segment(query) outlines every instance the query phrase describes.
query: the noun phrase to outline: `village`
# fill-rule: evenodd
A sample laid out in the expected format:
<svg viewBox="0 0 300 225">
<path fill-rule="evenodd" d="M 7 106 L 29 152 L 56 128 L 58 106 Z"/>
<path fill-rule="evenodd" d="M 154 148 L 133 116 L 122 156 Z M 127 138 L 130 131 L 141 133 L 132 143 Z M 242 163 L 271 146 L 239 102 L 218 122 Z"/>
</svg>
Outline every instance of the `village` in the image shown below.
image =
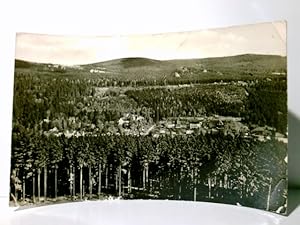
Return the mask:
<svg viewBox="0 0 300 225">
<path fill-rule="evenodd" d="M 233 137 L 237 136 L 241 136 L 245 138 L 249 138 L 253 137 L 262 142 L 264 142 L 273 138 L 280 142 L 287 143 L 288 139 L 288 134 L 282 134 L 276 131 L 276 129 L 268 126 L 263 126 L 254 125 L 248 126 L 243 123 L 243 119 L 240 117 L 224 116 L 217 115 L 193 117 L 173 117 L 165 118 L 155 123 L 152 120 L 148 121 L 142 116 L 130 113 L 125 113 L 119 120 L 115 121 L 106 122 L 106 129 L 101 131 L 93 125 L 88 129 L 81 132 L 69 129 L 65 131 L 61 131 L 55 127 L 49 130 L 44 132 L 44 134 L 58 136 L 65 135 L 66 137 L 91 135 L 95 136 L 102 135 L 122 135 L 145 136 L 150 135 L 156 138 L 166 135 L 174 136 L 179 135 L 189 135 L 193 134 L 198 135 L 205 135 L 221 133 L 225 135 L 229 135 Z M 45 120 L 44 123 L 49 123 L 50 121 Z"/>
<path fill-rule="evenodd" d="M 173 136 L 178 135 L 203 134 L 201 135 L 209 134 L 224 133 L 222 134 L 233 136 L 242 136 L 246 138 L 252 136 L 263 142 L 271 139 L 272 137 L 281 142 L 287 143 L 287 134 L 282 134 L 276 131 L 276 129 L 268 126 L 261 127 L 256 125 L 248 126 L 242 123 L 242 117 L 221 116 L 217 115 L 197 117 L 171 117 L 161 120 L 155 124 L 147 123 L 144 117 L 128 113 L 118 120 L 119 129 L 124 135 L 151 135 L 154 137 L 158 137 L 164 135 L 169 135 Z"/>
</svg>

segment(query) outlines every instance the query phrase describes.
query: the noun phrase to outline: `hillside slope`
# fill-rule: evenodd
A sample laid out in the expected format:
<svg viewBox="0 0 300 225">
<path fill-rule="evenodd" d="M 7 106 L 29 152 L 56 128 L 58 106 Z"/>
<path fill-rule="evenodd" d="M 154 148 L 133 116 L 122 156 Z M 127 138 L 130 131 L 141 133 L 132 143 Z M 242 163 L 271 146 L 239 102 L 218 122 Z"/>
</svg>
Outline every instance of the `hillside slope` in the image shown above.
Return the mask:
<svg viewBox="0 0 300 225">
<path fill-rule="evenodd" d="M 287 58 L 285 57 L 274 55 L 267 55 L 245 54 L 236 56 L 196 59 L 158 60 L 138 57 L 124 58 L 95 63 L 70 67 L 64 67 L 63 74 L 81 77 L 91 76 L 97 78 L 102 78 L 122 80 L 175 80 L 197 80 L 213 78 L 217 78 L 223 75 L 221 79 L 230 79 L 236 77 L 251 75 L 262 76 L 268 76 L 275 75 L 272 73 L 278 73 L 285 74 L 287 66 Z M 24 68 L 41 72 L 57 72 L 57 70 L 50 70 L 52 64 L 33 63 L 20 60 L 16 60 L 15 68 Z"/>
</svg>

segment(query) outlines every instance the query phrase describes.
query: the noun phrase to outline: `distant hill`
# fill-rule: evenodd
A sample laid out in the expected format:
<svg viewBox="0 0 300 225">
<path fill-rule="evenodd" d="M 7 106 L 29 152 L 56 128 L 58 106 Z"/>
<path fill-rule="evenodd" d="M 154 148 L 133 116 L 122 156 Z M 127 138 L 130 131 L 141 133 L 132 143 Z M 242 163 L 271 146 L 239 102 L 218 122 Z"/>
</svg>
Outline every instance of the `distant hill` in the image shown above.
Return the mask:
<svg viewBox="0 0 300 225">
<path fill-rule="evenodd" d="M 44 67 L 48 65 L 47 63 L 41 63 L 28 61 L 17 59 L 15 59 L 15 68 L 30 68 L 35 69 Z"/>
<path fill-rule="evenodd" d="M 210 58 L 202 59 L 200 61 L 203 65 L 220 69 L 224 68 L 237 69 L 253 70 L 262 71 L 279 71 L 286 70 L 287 64 L 287 58 L 285 57 L 280 56 L 276 55 L 267 55 L 247 54 L 243 54 L 245 55 L 241 55 L 225 57 Z"/>
<path fill-rule="evenodd" d="M 176 80 L 182 80 L 187 79 L 192 80 L 207 79 L 211 77 L 216 77 L 222 74 L 224 78 L 228 77 L 232 78 L 238 76 L 253 74 L 260 76 L 265 74 L 270 75 L 275 72 L 280 73 L 286 73 L 287 65 L 287 58 L 282 56 L 272 55 L 243 54 L 234 56 L 196 59 L 157 60 L 146 58 L 136 57 L 116 59 L 107 61 L 70 67 L 65 67 L 64 76 L 68 75 L 77 76 L 85 76 L 102 77 L 123 80 L 130 80 L 134 79 L 145 80 L 152 80 L 175 79 L 174 75 L 176 72 Z M 28 68 L 44 72 L 54 64 L 45 64 L 28 62 L 21 60 L 16 60 L 15 68 Z"/>
<path fill-rule="evenodd" d="M 138 57 L 133 57 L 129 58 L 124 58 L 111 60 L 102 62 L 85 65 L 83 65 L 81 66 L 87 67 L 91 66 L 93 67 L 97 66 L 104 67 L 118 67 L 129 68 L 133 67 L 150 66 L 154 66 L 159 64 L 163 62 L 163 61 L 146 58 Z"/>
<path fill-rule="evenodd" d="M 30 68 L 33 64 L 31 62 L 23 61 L 25 60 L 20 60 L 16 59 L 15 62 L 15 68 Z"/>
<path fill-rule="evenodd" d="M 276 70 L 282 70 L 286 69 L 287 62 L 285 57 L 280 56 L 276 55 L 267 55 L 247 54 L 242 55 L 223 57 L 207 58 L 199 59 L 189 59 L 167 60 L 157 60 L 145 58 L 126 58 L 118 59 L 86 65 L 81 65 L 84 67 L 102 67 L 123 68 L 150 67 L 160 67 L 164 68 L 171 67 L 175 68 L 184 66 L 199 67 L 207 68 L 216 70 L 217 69 L 241 69 L 245 69 L 249 70 L 254 69 L 259 71 L 263 70 L 267 71 Z"/>
</svg>

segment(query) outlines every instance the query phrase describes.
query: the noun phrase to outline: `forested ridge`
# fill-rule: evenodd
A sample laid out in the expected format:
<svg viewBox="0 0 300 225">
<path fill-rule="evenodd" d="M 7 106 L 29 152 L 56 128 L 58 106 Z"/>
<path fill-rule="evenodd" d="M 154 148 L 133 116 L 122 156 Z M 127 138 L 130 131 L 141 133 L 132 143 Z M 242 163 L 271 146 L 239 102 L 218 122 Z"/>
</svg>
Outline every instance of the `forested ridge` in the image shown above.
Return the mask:
<svg viewBox="0 0 300 225">
<path fill-rule="evenodd" d="M 19 202 L 38 202 L 65 197 L 73 200 L 86 198 L 101 199 L 109 195 L 127 198 L 150 198 L 212 201 L 246 205 L 275 211 L 286 203 L 286 172 L 287 166 L 284 160 L 287 155 L 287 145 L 277 139 L 278 135 L 286 137 L 287 127 L 287 105 L 286 76 L 265 75 L 260 78 L 247 74 L 244 80 L 222 76 L 222 80 L 192 79 L 188 81 L 184 79 L 167 79 L 147 81 L 142 78 L 134 80 L 115 80 L 108 77 L 68 76 L 57 71 L 45 73 L 37 70 L 24 69 L 21 64 L 22 69 L 16 69 L 15 73 L 12 140 L 12 172 L 11 191 Z M 219 121 L 216 127 L 207 128 L 199 121 L 200 128 L 189 128 L 189 121 L 184 129 L 182 118 L 206 119 L 216 115 L 241 119 L 240 123 Z M 229 134 L 224 127 L 232 127 L 237 124 L 248 128 Z M 262 142 L 251 131 L 258 127 L 264 127 Z M 192 72 L 194 77 L 198 70 L 185 70 L 182 74 Z M 273 192 L 280 193 L 277 197 Z M 282 187 L 277 186 L 282 183 Z"/>
</svg>

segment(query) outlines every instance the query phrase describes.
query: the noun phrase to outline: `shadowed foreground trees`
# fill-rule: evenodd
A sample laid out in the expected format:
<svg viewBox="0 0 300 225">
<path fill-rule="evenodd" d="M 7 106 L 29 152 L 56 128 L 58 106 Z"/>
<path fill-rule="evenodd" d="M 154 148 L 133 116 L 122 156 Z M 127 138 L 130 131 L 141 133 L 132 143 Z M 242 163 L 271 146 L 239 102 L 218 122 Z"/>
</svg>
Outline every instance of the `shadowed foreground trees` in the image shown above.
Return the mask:
<svg viewBox="0 0 300 225">
<path fill-rule="evenodd" d="M 64 136 L 25 135 L 20 132 L 23 141 L 20 141 L 16 135 L 13 139 L 13 170 L 18 170 L 20 174 L 24 174 L 22 181 L 27 191 L 26 196 L 33 200 L 37 194 L 38 199 L 49 197 L 57 198 L 58 194 L 81 199 L 85 197 L 92 198 L 108 194 L 120 196 L 127 198 L 159 198 L 214 201 L 220 202 L 235 203 L 262 208 L 270 207 L 270 198 L 269 189 L 273 190 L 279 181 L 286 178 L 286 164 L 283 160 L 286 156 L 286 145 L 273 139 L 263 142 L 250 138 L 225 136 L 221 134 L 174 136 L 162 136 L 155 138 L 151 136 L 142 136 L 108 135 L 72 137 L 68 138 Z M 47 174 L 54 172 L 54 178 L 50 180 Z M 25 200 L 25 195 L 23 191 L 23 196 L 18 196 L 18 200 Z M 41 180 L 45 192 L 41 193 Z M 37 184 L 37 193 L 34 192 Z M 37 182 L 34 180 L 37 175 Z"/>
</svg>

